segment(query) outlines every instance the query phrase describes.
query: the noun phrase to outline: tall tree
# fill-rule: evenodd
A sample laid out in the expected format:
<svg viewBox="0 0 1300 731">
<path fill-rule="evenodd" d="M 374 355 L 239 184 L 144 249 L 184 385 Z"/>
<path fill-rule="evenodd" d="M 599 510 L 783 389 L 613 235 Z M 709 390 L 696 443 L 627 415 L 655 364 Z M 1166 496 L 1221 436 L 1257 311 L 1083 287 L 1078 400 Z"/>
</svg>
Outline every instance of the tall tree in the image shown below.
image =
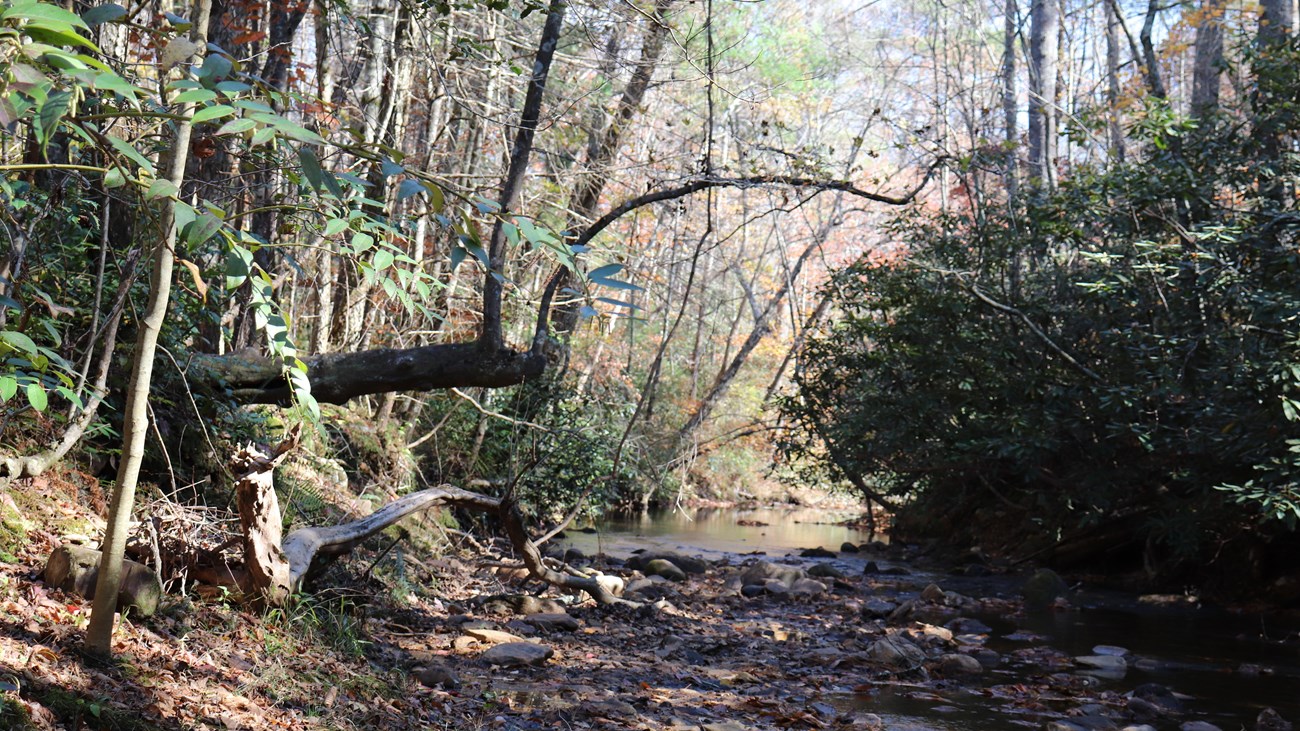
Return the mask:
<svg viewBox="0 0 1300 731">
<path fill-rule="evenodd" d="M 1030 23 L 1029 105 L 1028 122 L 1030 183 L 1038 188 L 1050 188 L 1054 183 L 1054 163 L 1057 147 L 1057 90 L 1059 39 L 1059 11 L 1058 0 L 1033 0 Z"/>
</svg>

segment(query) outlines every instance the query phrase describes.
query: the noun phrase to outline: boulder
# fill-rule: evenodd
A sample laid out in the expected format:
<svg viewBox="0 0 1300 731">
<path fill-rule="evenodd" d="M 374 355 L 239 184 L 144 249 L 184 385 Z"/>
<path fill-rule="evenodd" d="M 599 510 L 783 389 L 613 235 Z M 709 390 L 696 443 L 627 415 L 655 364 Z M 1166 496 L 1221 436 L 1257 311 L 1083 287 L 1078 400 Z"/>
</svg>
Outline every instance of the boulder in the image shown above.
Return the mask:
<svg viewBox="0 0 1300 731">
<path fill-rule="evenodd" d="M 808 576 L 823 578 L 844 578 L 845 574 L 830 563 L 818 563 L 809 568 L 807 571 Z"/>
<path fill-rule="evenodd" d="M 627 560 L 625 565 L 629 568 L 647 573 L 645 566 L 656 559 L 663 559 L 672 562 L 675 566 L 689 574 L 703 574 L 707 572 L 709 564 L 700 558 L 683 555 L 679 553 L 668 551 L 649 551 L 634 555 Z"/>
<path fill-rule="evenodd" d="M 460 683 L 457 675 L 443 664 L 435 664 L 427 667 L 417 669 L 415 674 L 418 681 L 426 687 L 441 687 L 447 690 L 453 690 L 459 687 Z"/>
<path fill-rule="evenodd" d="M 67 544 L 55 549 L 48 558 L 44 573 L 44 579 L 47 584 L 81 596 L 93 601 L 102 553 L 100 551 L 73 544 Z M 158 576 L 149 566 L 130 560 L 124 560 L 121 582 L 117 599 L 117 609 L 121 611 L 131 608 L 145 617 L 155 614 L 161 599 L 161 584 Z"/>
<path fill-rule="evenodd" d="M 936 584 L 931 583 L 924 588 L 920 594 L 921 599 L 928 602 L 942 602 L 945 598 L 945 592 Z"/>
<path fill-rule="evenodd" d="M 772 578 L 764 581 L 763 586 L 766 593 L 779 596 L 789 594 L 791 590 L 790 586 L 780 579 Z"/>
<path fill-rule="evenodd" d="M 488 664 L 506 667 L 541 666 L 555 654 L 553 649 L 541 644 L 529 642 L 513 642 L 496 645 L 490 648 L 480 656 Z"/>
<path fill-rule="evenodd" d="M 641 570 L 648 575 L 654 575 L 661 576 L 673 581 L 682 582 L 686 580 L 687 576 L 685 571 L 670 560 L 663 558 L 655 558 L 645 563 Z"/>
<path fill-rule="evenodd" d="M 1270 707 L 1262 710 L 1256 720 L 1255 731 L 1292 731 L 1293 725 L 1285 719 L 1274 709 Z"/>
<path fill-rule="evenodd" d="M 1049 569 L 1039 569 L 1028 578 L 1022 588 L 1021 593 L 1027 607 L 1037 609 L 1045 608 L 1058 598 L 1066 596 L 1068 587 L 1064 580 L 1055 572 Z"/>
<path fill-rule="evenodd" d="M 745 568 L 740 575 L 742 585 L 757 584 L 764 584 L 769 580 L 777 580 L 784 584 L 787 588 L 793 585 L 797 580 L 806 576 L 805 572 L 797 567 L 775 564 L 767 562 L 758 562 Z"/>
<path fill-rule="evenodd" d="M 964 654 L 951 653 L 940 656 L 940 670 L 947 675 L 979 674 L 984 671 L 983 665 L 975 658 Z"/>
<path fill-rule="evenodd" d="M 525 616 L 524 621 L 543 633 L 560 632 L 572 632 L 579 629 L 579 621 L 566 613 L 538 613 Z"/>
<path fill-rule="evenodd" d="M 918 666 L 925 660 L 925 653 L 919 648 L 900 636 L 892 635 L 881 639 L 872 644 L 866 651 L 868 658 L 876 662 L 895 668 L 908 668 Z"/>
<path fill-rule="evenodd" d="M 843 542 L 840 548 L 840 553 L 858 553 L 860 549 L 854 544 L 850 542 Z"/>
<path fill-rule="evenodd" d="M 747 584 L 742 586 L 740 592 L 743 597 L 752 598 L 762 595 L 766 592 L 766 588 L 764 585 L 756 584 Z"/>
<path fill-rule="evenodd" d="M 802 550 L 799 555 L 804 558 L 836 558 L 837 554 L 823 547 L 816 547 Z"/>
<path fill-rule="evenodd" d="M 810 578 L 799 578 L 789 587 L 791 593 L 812 596 L 817 596 L 825 593 L 827 589 L 825 585 L 820 582 Z"/>
</svg>

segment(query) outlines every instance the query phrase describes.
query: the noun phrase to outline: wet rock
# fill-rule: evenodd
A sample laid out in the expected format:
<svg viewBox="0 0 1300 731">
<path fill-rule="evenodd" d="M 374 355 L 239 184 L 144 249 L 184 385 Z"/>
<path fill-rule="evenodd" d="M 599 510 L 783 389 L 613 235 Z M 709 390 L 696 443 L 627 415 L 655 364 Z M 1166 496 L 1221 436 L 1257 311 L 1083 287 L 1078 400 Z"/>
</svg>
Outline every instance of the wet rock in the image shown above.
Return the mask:
<svg viewBox="0 0 1300 731">
<path fill-rule="evenodd" d="M 1180 731 L 1223 731 L 1220 727 L 1211 723 L 1203 721 L 1189 721 L 1184 723 L 1179 727 Z"/>
<path fill-rule="evenodd" d="M 959 617 L 948 622 L 945 627 L 957 633 L 987 634 L 993 629 L 981 621 L 977 619 L 966 617 Z"/>
<path fill-rule="evenodd" d="M 480 656 L 488 664 L 506 667 L 541 666 L 555 654 L 553 649 L 541 644 L 529 642 L 514 642 L 492 646 Z"/>
<path fill-rule="evenodd" d="M 804 549 L 800 552 L 799 556 L 803 558 L 836 558 L 838 554 L 823 547 L 812 548 Z"/>
<path fill-rule="evenodd" d="M 922 650 L 899 635 L 893 635 L 881 639 L 872 644 L 866 651 L 867 656 L 873 661 L 895 668 L 907 668 L 919 666 L 925 659 L 925 654 Z"/>
<path fill-rule="evenodd" d="M 585 561 L 589 558 L 579 549 L 575 548 L 568 548 L 563 555 L 563 561 L 566 563 L 575 563 Z"/>
<path fill-rule="evenodd" d="M 765 581 L 763 585 L 766 593 L 777 596 L 788 595 L 792 588 L 780 579 L 772 578 Z M 801 582 L 803 579 L 799 579 Z"/>
<path fill-rule="evenodd" d="M 1127 661 L 1122 657 L 1110 655 L 1092 655 L 1090 656 L 1079 656 L 1075 658 L 1075 662 L 1081 666 L 1094 669 L 1114 671 L 1127 671 Z"/>
<path fill-rule="evenodd" d="M 740 575 L 742 585 L 753 584 L 762 584 L 773 579 L 778 580 L 787 587 L 792 586 L 795 581 L 806 576 L 805 572 L 797 567 L 775 564 L 768 562 L 758 562 L 745 568 Z"/>
<path fill-rule="evenodd" d="M 1168 713 L 1179 713 L 1184 710 L 1183 703 L 1168 687 L 1155 683 L 1146 683 L 1135 688 L 1130 695 L 1134 698 L 1139 698 L 1159 706 Z"/>
<path fill-rule="evenodd" d="M 566 613 L 539 613 L 526 616 L 523 620 L 533 626 L 539 631 L 546 633 L 559 632 L 572 632 L 578 630 L 580 626 L 578 620 Z"/>
<path fill-rule="evenodd" d="M 858 729 L 866 729 L 869 731 L 873 731 L 884 728 L 884 722 L 882 718 L 876 714 L 872 713 L 855 713 L 850 720 L 850 727 Z"/>
<path fill-rule="evenodd" d="M 687 576 L 685 571 L 670 560 L 662 558 L 657 558 L 649 561 L 643 566 L 642 570 L 647 574 L 661 576 L 673 581 L 682 582 L 686 580 Z"/>
<path fill-rule="evenodd" d="M 988 669 L 992 669 L 998 667 L 1002 661 L 1002 657 L 995 651 L 986 648 L 982 648 L 975 651 L 971 654 L 982 666 Z"/>
<path fill-rule="evenodd" d="M 920 594 L 920 598 L 925 601 L 932 602 L 940 602 L 944 600 L 945 596 L 943 589 L 936 584 L 931 583 L 925 587 Z"/>
<path fill-rule="evenodd" d="M 1265 708 L 1258 716 L 1256 720 L 1255 731 L 1292 731 L 1293 725 L 1282 717 L 1274 708 Z"/>
<path fill-rule="evenodd" d="M 988 567 L 983 564 L 977 563 L 972 563 L 964 566 L 960 567 L 953 571 L 954 575 L 970 577 L 986 577 L 992 575 L 992 571 Z"/>
<path fill-rule="evenodd" d="M 941 655 L 940 662 L 940 670 L 946 675 L 979 674 L 984 671 L 983 665 L 976 659 L 968 655 L 953 653 Z"/>
<path fill-rule="evenodd" d="M 626 563 L 626 567 L 649 573 L 645 567 L 651 562 L 657 559 L 661 559 L 669 561 L 677 567 L 689 574 L 703 574 L 707 572 L 709 564 L 700 558 L 669 551 L 656 551 L 652 552 L 645 552 L 630 557 Z"/>
<path fill-rule="evenodd" d="M 752 598 L 766 594 L 766 589 L 764 585 L 754 584 L 747 584 L 742 586 L 740 591 L 741 595 L 747 598 Z"/>
<path fill-rule="evenodd" d="M 916 608 L 915 602 L 909 601 L 898 606 L 887 618 L 887 622 L 892 624 L 904 622 L 908 621 L 915 612 Z"/>
<path fill-rule="evenodd" d="M 817 596 L 826 593 L 827 589 L 825 585 L 820 582 L 810 578 L 802 578 L 795 581 L 790 587 L 790 592 L 794 594 L 813 596 Z"/>
<path fill-rule="evenodd" d="M 453 690 L 461 686 L 457 675 L 445 665 L 435 664 L 427 667 L 417 669 L 415 674 L 418 681 L 426 687 L 441 687 L 447 690 Z"/>
<path fill-rule="evenodd" d="M 862 616 L 866 619 L 879 619 L 887 617 L 896 610 L 898 605 L 889 601 L 877 598 L 871 598 L 862 606 Z"/>
<path fill-rule="evenodd" d="M 850 542 L 843 542 L 840 548 L 840 553 L 858 553 L 860 549 L 854 544 Z"/>
<path fill-rule="evenodd" d="M 1045 727 L 1050 731 L 1112 731 L 1118 728 L 1117 724 L 1110 718 L 1100 715 L 1084 715 L 1062 720 L 1053 721 Z"/>
<path fill-rule="evenodd" d="M 1098 645 L 1093 648 L 1093 654 L 1096 655 L 1123 657 L 1130 654 L 1128 649 L 1121 647 L 1110 645 Z"/>
<path fill-rule="evenodd" d="M 523 638 L 506 632 L 493 629 L 477 628 L 465 628 L 463 630 L 466 635 L 485 644 L 494 645 L 515 642 L 524 642 Z"/>
<path fill-rule="evenodd" d="M 1039 569 L 1028 578 L 1020 591 L 1028 608 L 1045 608 L 1059 597 L 1064 597 L 1068 591 L 1068 587 L 1063 579 L 1055 572 L 1049 569 Z"/>
<path fill-rule="evenodd" d="M 1170 710 L 1140 697 L 1132 697 L 1127 700 L 1126 707 L 1127 714 L 1135 720 L 1142 722 L 1155 721 L 1170 715 Z"/>
<path fill-rule="evenodd" d="M 812 577 L 829 578 L 844 578 L 845 574 L 833 565 L 828 563 L 819 563 L 814 565 L 807 570 L 807 574 Z"/>
<path fill-rule="evenodd" d="M 881 572 L 881 571 L 878 565 L 875 561 L 868 561 L 865 565 L 863 571 L 863 575 L 877 574 Z"/>
<path fill-rule="evenodd" d="M 47 584 L 81 596 L 89 600 L 94 598 L 101 552 L 80 545 L 68 544 L 55 549 L 48 558 L 44 573 L 44 579 Z M 144 618 L 156 612 L 161 599 L 161 585 L 158 575 L 146 565 L 128 559 L 123 561 L 122 575 L 117 600 L 117 609 L 122 610 L 131 608 Z"/>
<path fill-rule="evenodd" d="M 1127 725 L 1121 728 L 1120 731 L 1157 731 L 1155 727 L 1145 724 L 1139 724 L 1137 725 Z"/>
<path fill-rule="evenodd" d="M 650 600 L 657 600 L 676 592 L 669 581 L 661 576 L 650 576 L 631 580 L 625 590 L 625 594 L 634 594 Z"/>
</svg>

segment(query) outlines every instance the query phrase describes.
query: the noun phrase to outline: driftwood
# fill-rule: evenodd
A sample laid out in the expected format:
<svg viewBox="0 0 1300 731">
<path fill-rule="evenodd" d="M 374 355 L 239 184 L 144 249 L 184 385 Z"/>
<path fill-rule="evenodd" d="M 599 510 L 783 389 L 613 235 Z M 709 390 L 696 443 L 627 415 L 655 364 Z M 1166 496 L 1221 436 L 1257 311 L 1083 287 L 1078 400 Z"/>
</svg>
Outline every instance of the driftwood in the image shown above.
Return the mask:
<svg viewBox="0 0 1300 731">
<path fill-rule="evenodd" d="M 238 478 L 236 488 L 245 556 L 244 572 L 231 571 L 229 576 L 259 603 L 282 605 L 294 593 L 300 591 L 304 580 L 318 558 L 346 554 L 361 542 L 410 515 L 438 506 L 445 505 L 496 515 L 531 576 L 559 587 L 584 591 L 601 604 L 634 604 L 618 597 L 594 579 L 562 573 L 547 567 L 536 544 L 531 540 L 515 503 L 446 484 L 412 493 L 391 502 L 365 518 L 335 526 L 300 528 L 281 540 L 282 518 L 272 485 L 272 471 L 298 443 L 299 430 L 296 426 L 276 449 L 267 455 L 253 445 L 243 448 L 231 461 Z"/>
</svg>

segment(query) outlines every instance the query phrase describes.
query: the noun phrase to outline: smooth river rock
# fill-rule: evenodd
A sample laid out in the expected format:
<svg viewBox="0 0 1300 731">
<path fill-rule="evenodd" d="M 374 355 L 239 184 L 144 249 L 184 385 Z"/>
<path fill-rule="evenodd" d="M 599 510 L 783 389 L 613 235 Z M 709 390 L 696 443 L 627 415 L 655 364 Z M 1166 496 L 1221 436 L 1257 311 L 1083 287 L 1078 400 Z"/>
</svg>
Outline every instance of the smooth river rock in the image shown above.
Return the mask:
<svg viewBox="0 0 1300 731">
<path fill-rule="evenodd" d="M 488 664 L 506 667 L 541 666 L 554 655 L 554 649 L 540 644 L 529 642 L 513 642 L 496 645 L 490 648 L 480 656 Z"/>
<path fill-rule="evenodd" d="M 687 580 L 687 575 L 684 570 L 670 560 L 663 558 L 656 558 L 645 563 L 641 570 L 648 575 L 655 575 L 663 577 L 672 581 L 683 582 Z"/>
</svg>

